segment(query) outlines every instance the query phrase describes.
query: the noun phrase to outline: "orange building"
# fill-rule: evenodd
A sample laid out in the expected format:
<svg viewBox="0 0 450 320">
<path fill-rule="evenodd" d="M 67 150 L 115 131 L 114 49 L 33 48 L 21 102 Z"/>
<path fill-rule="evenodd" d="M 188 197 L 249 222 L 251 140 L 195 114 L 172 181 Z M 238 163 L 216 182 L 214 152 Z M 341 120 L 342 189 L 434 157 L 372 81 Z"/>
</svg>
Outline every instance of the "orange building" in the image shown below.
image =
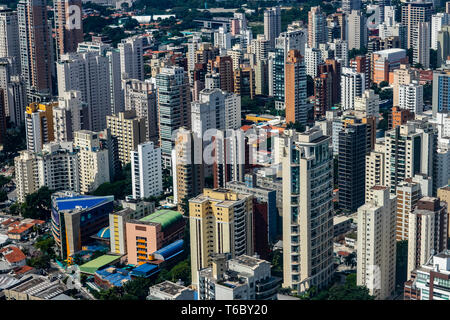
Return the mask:
<svg viewBox="0 0 450 320">
<path fill-rule="evenodd" d="M 159 210 L 154 213 L 138 220 L 132 220 L 126 223 L 126 238 L 128 259 L 128 263 L 134 265 L 140 265 L 153 260 L 152 254 L 158 250 L 170 244 L 175 241 L 183 238 L 186 223 L 182 214 L 176 211 L 168 210 Z"/>
<path fill-rule="evenodd" d="M 397 48 L 395 49 L 391 49 L 383 50 L 372 53 L 371 60 L 371 79 L 373 83 L 379 84 L 384 81 L 389 82 L 389 73 L 396 69 L 400 68 L 400 64 L 404 64 L 408 63 L 408 58 L 406 55 L 406 50 Z"/>
<path fill-rule="evenodd" d="M 394 129 L 397 127 L 407 123 L 407 121 L 415 119 L 414 118 L 414 113 L 409 110 L 405 109 L 402 109 L 397 106 L 394 106 L 391 113 L 390 118 L 389 125 L 389 129 Z"/>
<path fill-rule="evenodd" d="M 299 122 L 305 124 L 307 120 L 306 103 L 306 73 L 304 59 L 298 50 L 289 50 L 285 66 L 285 101 L 286 123 L 290 123 Z"/>
</svg>

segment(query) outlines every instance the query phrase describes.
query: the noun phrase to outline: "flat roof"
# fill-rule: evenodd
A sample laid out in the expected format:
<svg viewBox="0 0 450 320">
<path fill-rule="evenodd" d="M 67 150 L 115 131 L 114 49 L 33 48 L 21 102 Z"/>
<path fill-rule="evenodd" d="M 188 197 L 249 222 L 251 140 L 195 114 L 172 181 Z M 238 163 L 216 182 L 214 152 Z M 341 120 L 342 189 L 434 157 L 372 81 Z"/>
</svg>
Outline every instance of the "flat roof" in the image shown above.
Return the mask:
<svg viewBox="0 0 450 320">
<path fill-rule="evenodd" d="M 121 256 L 111 255 L 103 255 L 82 265 L 79 267 L 81 272 L 89 274 L 95 274 L 96 271 L 102 267 L 112 263 L 113 262 L 119 259 L 120 259 Z"/>
<path fill-rule="evenodd" d="M 144 222 L 149 222 L 161 224 L 162 229 L 166 228 L 175 222 L 183 218 L 182 214 L 180 212 L 172 210 L 164 209 L 160 210 L 158 210 L 154 213 L 140 219 L 138 220 Z"/>
</svg>

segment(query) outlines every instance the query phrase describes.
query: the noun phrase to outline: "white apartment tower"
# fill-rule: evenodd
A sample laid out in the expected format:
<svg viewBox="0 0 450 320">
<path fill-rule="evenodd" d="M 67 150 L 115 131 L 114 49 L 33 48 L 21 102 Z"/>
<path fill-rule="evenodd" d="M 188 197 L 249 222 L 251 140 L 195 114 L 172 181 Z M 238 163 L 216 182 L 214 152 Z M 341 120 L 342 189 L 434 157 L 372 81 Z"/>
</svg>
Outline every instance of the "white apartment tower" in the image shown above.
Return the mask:
<svg viewBox="0 0 450 320">
<path fill-rule="evenodd" d="M 80 191 L 82 194 L 86 194 L 97 189 L 102 184 L 110 181 L 110 170 L 109 151 L 102 144 L 100 140 L 100 136 L 98 133 L 86 130 L 82 130 L 74 132 L 74 148 L 77 150 L 79 178 L 80 184 Z"/>
<path fill-rule="evenodd" d="M 264 34 L 265 38 L 269 41 L 271 47 L 275 47 L 275 38 L 277 38 L 281 32 L 281 8 L 279 7 L 273 7 L 275 8 L 271 8 L 264 11 Z"/>
<path fill-rule="evenodd" d="M 296 292 L 301 293 L 313 286 L 320 288 L 326 286 L 331 280 L 333 273 L 333 202 L 333 170 L 332 166 L 333 160 L 330 137 L 323 135 L 318 126 L 303 133 L 298 133 L 292 130 L 285 131 L 285 136 L 280 138 L 280 151 L 282 165 L 283 193 L 283 262 L 284 278 L 283 287 L 290 287 Z"/>
<path fill-rule="evenodd" d="M 132 183 L 133 197 L 135 199 L 143 199 L 148 197 L 161 195 L 163 191 L 161 157 L 161 149 L 155 147 L 153 142 L 149 141 L 138 145 L 137 150 L 131 152 Z"/>
<path fill-rule="evenodd" d="M 60 95 L 65 92 L 78 89 L 81 93 L 82 101 L 87 103 L 89 117 L 89 124 L 88 128 L 93 131 L 100 131 L 106 128 L 106 116 L 111 114 L 111 103 L 110 72 L 109 59 L 94 52 L 80 52 L 61 55 L 60 59 L 57 63 L 58 89 Z"/>
<path fill-rule="evenodd" d="M 355 97 L 361 96 L 363 94 L 365 86 L 365 77 L 364 73 L 359 73 L 355 71 L 355 69 L 344 67 L 341 72 L 341 110 L 354 110 Z"/>
<path fill-rule="evenodd" d="M 388 298 L 394 293 L 395 285 L 396 248 L 395 233 L 395 218 L 396 200 L 395 196 L 391 197 L 388 188 L 383 186 L 374 186 L 372 189 L 373 198 L 358 209 L 358 215 L 357 250 L 358 254 L 357 267 L 357 285 L 365 286 L 369 289 L 369 293 L 374 296 L 376 300 L 383 300 Z"/>
<path fill-rule="evenodd" d="M 124 79 L 135 79 L 143 81 L 144 79 L 143 43 L 143 38 L 139 36 L 134 36 L 129 38 L 123 39 L 121 43 L 118 44 L 118 48 L 120 53 L 121 76 L 122 80 Z"/>
</svg>

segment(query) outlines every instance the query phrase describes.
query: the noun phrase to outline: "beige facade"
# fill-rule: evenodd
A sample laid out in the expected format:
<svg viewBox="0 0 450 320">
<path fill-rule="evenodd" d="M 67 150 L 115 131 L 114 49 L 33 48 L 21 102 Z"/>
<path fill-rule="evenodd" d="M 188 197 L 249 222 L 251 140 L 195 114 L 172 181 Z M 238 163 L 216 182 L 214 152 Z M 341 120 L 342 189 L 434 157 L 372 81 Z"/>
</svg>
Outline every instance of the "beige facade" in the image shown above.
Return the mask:
<svg viewBox="0 0 450 320">
<path fill-rule="evenodd" d="M 113 138 L 117 139 L 118 155 L 120 163 L 123 166 L 131 162 L 131 151 L 135 150 L 140 143 L 145 142 L 146 136 L 146 122 L 145 118 L 137 117 L 134 110 L 128 110 L 130 111 L 121 112 L 115 115 L 108 116 L 106 117 L 107 123 L 107 128 L 111 129 L 111 134 Z"/>
<path fill-rule="evenodd" d="M 358 254 L 357 267 L 357 285 L 365 286 L 369 289 L 369 293 L 374 296 L 378 300 L 383 300 L 388 298 L 393 294 L 395 287 L 395 273 L 396 253 L 395 230 L 395 219 L 396 197 L 391 196 L 387 187 L 377 186 L 372 188 L 373 198 L 358 209 L 358 221 L 357 250 Z"/>
<path fill-rule="evenodd" d="M 237 193 L 227 189 L 204 189 L 203 194 L 189 200 L 190 237 L 192 284 L 198 287 L 198 271 L 212 265 L 211 255 L 215 253 L 230 253 L 233 258 L 244 254 L 249 255 L 253 255 L 254 251 L 253 240 L 253 195 L 242 193 Z"/>
<path fill-rule="evenodd" d="M 366 201 L 372 199 L 371 191 L 373 186 L 386 186 L 385 177 L 385 148 L 384 143 L 376 143 L 374 149 L 370 153 L 366 155 L 365 188 L 365 195 Z"/>
<path fill-rule="evenodd" d="M 88 193 L 98 188 L 103 183 L 110 181 L 109 155 L 107 149 L 102 149 L 100 143 L 100 138 L 98 133 L 86 130 L 82 130 L 74 133 L 74 146 L 78 151 L 77 155 L 78 159 L 80 186 L 80 192 L 84 194 Z"/>
<path fill-rule="evenodd" d="M 17 201 L 21 203 L 25 201 L 26 195 L 33 193 L 38 190 L 39 187 L 35 177 L 37 174 L 36 162 L 34 153 L 27 150 L 22 150 L 19 154 L 14 160 L 15 164 L 15 172 L 16 178 L 15 178 L 17 193 Z"/>
<path fill-rule="evenodd" d="M 421 196 L 421 190 L 419 184 L 408 179 L 398 185 L 396 193 L 397 194 L 396 225 L 396 241 L 408 240 L 409 224 L 409 218 L 410 214 L 417 202 Z"/>
</svg>

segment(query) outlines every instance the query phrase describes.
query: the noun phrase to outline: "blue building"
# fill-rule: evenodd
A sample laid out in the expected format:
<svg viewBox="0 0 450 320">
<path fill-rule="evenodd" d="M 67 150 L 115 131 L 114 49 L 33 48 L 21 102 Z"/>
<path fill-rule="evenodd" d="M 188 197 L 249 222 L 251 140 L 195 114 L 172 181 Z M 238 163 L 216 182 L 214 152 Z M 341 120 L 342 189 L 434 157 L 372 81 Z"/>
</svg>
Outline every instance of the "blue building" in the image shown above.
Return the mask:
<svg viewBox="0 0 450 320">
<path fill-rule="evenodd" d="M 99 230 L 109 225 L 109 214 L 113 212 L 113 206 L 114 196 L 102 196 L 104 197 L 81 195 L 66 191 L 64 192 L 58 192 L 52 195 L 52 232 L 56 243 L 60 250 L 60 254 L 63 259 L 69 257 L 82 250 L 82 247 L 91 241 L 91 236 L 96 235 Z"/>
</svg>

